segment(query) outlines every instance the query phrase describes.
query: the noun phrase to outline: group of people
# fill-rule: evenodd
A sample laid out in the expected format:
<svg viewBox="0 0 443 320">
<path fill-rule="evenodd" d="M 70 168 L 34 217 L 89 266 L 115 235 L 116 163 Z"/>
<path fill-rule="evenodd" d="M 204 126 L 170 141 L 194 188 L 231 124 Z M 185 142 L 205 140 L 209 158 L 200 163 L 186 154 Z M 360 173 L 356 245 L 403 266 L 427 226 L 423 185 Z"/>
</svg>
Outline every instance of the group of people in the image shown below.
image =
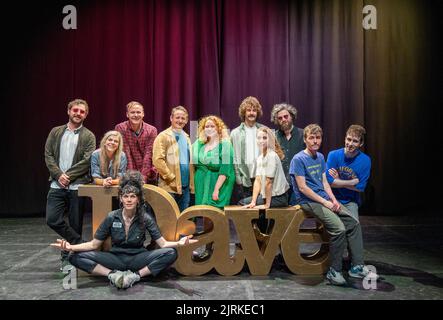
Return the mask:
<svg viewBox="0 0 443 320">
<path fill-rule="evenodd" d="M 50 189 L 48 193 L 46 213 L 47 224 L 62 237 L 53 246 L 61 249 L 62 266 L 71 264 L 90 273 L 106 275 L 116 288 L 127 288 L 144 276 L 155 275 L 172 264 L 177 256 L 174 247 L 198 241 L 188 236 L 174 242 L 167 241 L 161 236 L 154 218 L 146 212 L 142 192 L 142 184 L 147 183 L 155 184 L 172 194 L 181 212 L 191 205 L 210 205 L 221 209 L 230 204 L 240 204 L 247 208 L 264 209 L 298 204 L 306 211 L 310 212 L 323 223 L 330 236 L 331 265 L 325 277 L 333 284 L 342 285 L 347 283 L 342 274 L 342 257 L 347 246 L 351 254 L 352 265 L 348 275 L 361 278 L 370 274 L 364 265 L 362 237 L 358 214 L 359 194 L 364 190 L 370 174 L 371 159 L 360 150 L 364 142 L 365 129 L 358 125 L 351 125 L 345 135 L 345 148 L 330 152 L 326 163 L 319 150 L 322 140 L 323 130 L 316 124 L 309 125 L 303 130 L 294 126 L 298 111 L 291 105 L 284 103 L 274 105 L 271 112 L 271 121 L 278 127 L 275 132 L 257 121 L 263 115 L 261 103 L 254 97 L 246 97 L 239 106 L 240 125 L 230 133 L 222 118 L 210 114 L 199 120 L 196 140 L 193 144 L 184 129 L 189 119 L 188 111 L 182 106 L 173 107 L 170 117 L 171 126 L 158 134 L 155 127 L 144 122 L 144 107 L 138 102 L 130 102 L 126 107 L 126 120 L 104 135 L 97 150 L 94 134 L 82 125 L 90 111 L 87 102 L 78 98 L 68 104 L 69 123 L 52 129 L 45 144 L 45 160 L 50 173 Z M 92 241 L 82 241 L 82 198 L 77 195 L 78 185 L 92 182 L 96 184 L 105 187 L 119 185 L 120 208 L 109 213 L 96 232 Z M 161 249 L 149 251 L 143 246 L 146 230 Z M 112 249 L 108 252 L 96 251 L 109 235 L 112 240 Z M 198 258 L 204 259 L 211 255 L 211 247 L 207 246 Z M 204 231 L 211 230 L 211 220 L 204 219 Z M 69 224 L 62 219 L 65 211 L 69 211 Z M 195 200 L 191 202 L 191 194 L 195 194 Z"/>
</svg>

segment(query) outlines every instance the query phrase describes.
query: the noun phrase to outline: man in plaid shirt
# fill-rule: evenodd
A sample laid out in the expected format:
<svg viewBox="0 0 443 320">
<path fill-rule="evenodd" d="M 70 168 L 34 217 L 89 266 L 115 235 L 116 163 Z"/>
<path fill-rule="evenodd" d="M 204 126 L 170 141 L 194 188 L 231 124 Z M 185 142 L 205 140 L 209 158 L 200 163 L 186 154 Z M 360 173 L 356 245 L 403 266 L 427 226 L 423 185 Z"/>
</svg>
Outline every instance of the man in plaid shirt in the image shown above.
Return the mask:
<svg viewBox="0 0 443 320">
<path fill-rule="evenodd" d="M 157 173 L 152 164 L 152 157 L 153 143 L 157 135 L 157 129 L 153 126 L 148 124 L 143 121 L 144 115 L 144 108 L 139 102 L 133 101 L 127 104 L 127 113 L 126 113 L 128 120 L 118 124 L 115 126 L 115 130 L 121 133 L 124 141 L 123 146 L 128 161 L 127 170 L 136 170 L 141 172 L 145 183 L 156 183 Z"/>
</svg>

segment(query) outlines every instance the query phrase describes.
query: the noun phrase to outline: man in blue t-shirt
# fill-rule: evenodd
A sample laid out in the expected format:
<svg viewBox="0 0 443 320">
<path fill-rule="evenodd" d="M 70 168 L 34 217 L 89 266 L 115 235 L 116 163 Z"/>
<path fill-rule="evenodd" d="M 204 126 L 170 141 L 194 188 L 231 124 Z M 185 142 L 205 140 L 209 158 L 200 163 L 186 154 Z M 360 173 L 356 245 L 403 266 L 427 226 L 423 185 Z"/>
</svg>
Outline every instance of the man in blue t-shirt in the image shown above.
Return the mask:
<svg viewBox="0 0 443 320">
<path fill-rule="evenodd" d="M 306 149 L 296 154 L 291 161 L 289 172 L 292 186 L 296 198 L 296 202 L 306 211 L 311 213 L 322 222 L 330 236 L 330 256 L 331 266 L 328 271 L 326 277 L 333 285 L 343 285 L 347 283 L 341 272 L 342 268 L 342 256 L 348 242 L 351 253 L 352 267 L 348 274 L 352 277 L 362 278 L 369 275 L 369 269 L 364 266 L 361 227 L 357 219 L 353 218 L 351 213 L 337 201 L 326 178 L 326 167 L 324 156 L 318 151 L 321 145 L 323 132 L 320 126 L 316 124 L 310 124 L 304 130 L 304 140 Z"/>
<path fill-rule="evenodd" d="M 359 150 L 364 145 L 364 136 L 366 132 L 362 126 L 358 125 L 351 125 L 346 132 L 345 143 L 345 147 L 337 150 L 332 151 L 328 154 L 327 165 L 327 179 L 331 186 L 336 199 L 352 213 L 353 217 L 359 220 L 358 208 L 361 204 L 360 197 L 360 192 L 363 192 L 365 188 L 370 175 L 371 165 L 371 160 L 369 156 Z"/>
</svg>

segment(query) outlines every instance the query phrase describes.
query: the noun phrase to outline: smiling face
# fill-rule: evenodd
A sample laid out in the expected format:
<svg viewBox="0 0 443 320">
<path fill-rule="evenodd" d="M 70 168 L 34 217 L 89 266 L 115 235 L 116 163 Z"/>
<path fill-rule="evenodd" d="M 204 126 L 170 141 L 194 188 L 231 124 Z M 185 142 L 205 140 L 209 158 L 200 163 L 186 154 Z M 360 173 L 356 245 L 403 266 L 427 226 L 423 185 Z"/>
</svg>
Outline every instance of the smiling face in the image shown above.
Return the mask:
<svg viewBox="0 0 443 320">
<path fill-rule="evenodd" d="M 170 117 L 171 125 L 173 129 L 180 130 L 186 125 L 188 121 L 188 117 L 186 113 L 185 112 L 180 110 L 176 110 Z"/>
<path fill-rule="evenodd" d="M 361 143 L 361 138 L 355 135 L 349 134 L 347 134 L 345 138 L 345 153 L 349 155 L 353 155 L 360 150 L 360 149 L 363 145 L 362 141 Z"/>
<path fill-rule="evenodd" d="M 207 138 L 212 138 L 217 137 L 218 133 L 217 131 L 217 127 L 215 123 L 211 120 L 207 120 L 204 127 L 204 131 Z"/>
<path fill-rule="evenodd" d="M 141 126 L 144 116 L 144 110 L 142 106 L 138 104 L 134 104 L 134 105 L 130 107 L 127 111 L 127 117 L 130 122 L 132 127 L 134 128 L 138 128 Z"/>
<path fill-rule="evenodd" d="M 120 140 L 118 136 L 115 135 L 111 135 L 106 139 L 105 144 L 105 148 L 107 152 L 113 153 L 118 149 L 120 142 Z"/>
<path fill-rule="evenodd" d="M 75 104 L 77 105 L 73 105 L 70 109 L 69 108 L 67 113 L 69 117 L 69 122 L 75 126 L 77 127 L 81 125 L 86 118 L 87 116 L 87 110 L 85 105 L 83 104 Z"/>
</svg>

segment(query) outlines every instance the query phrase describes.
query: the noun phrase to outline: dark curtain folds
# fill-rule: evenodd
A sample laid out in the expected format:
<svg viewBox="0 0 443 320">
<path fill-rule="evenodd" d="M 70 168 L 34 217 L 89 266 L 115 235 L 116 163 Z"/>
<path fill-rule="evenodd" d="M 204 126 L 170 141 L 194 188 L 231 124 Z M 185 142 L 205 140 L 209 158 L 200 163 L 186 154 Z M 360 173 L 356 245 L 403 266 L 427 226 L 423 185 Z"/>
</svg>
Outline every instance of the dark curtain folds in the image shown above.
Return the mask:
<svg viewBox="0 0 443 320">
<path fill-rule="evenodd" d="M 1 216 L 44 213 L 48 174 L 43 160 L 43 147 L 50 129 L 67 121 L 66 108 L 68 101 L 81 96 L 89 102 L 91 110 L 85 125 L 95 133 L 98 142 L 106 131 L 125 119 L 125 105 L 132 100 L 140 101 L 145 107 L 145 120 L 162 130 L 169 126 L 170 108 L 180 104 L 188 108 L 193 121 L 209 113 L 220 115 L 231 129 L 239 124 L 238 107 L 243 98 L 250 95 L 258 97 L 264 108 L 264 118 L 259 121 L 270 126 L 270 111 L 273 104 L 285 101 L 295 105 L 300 113 L 296 123 L 300 127 L 316 122 L 325 129 L 323 154 L 343 146 L 345 129 L 352 123 L 362 123 L 368 130 L 365 150 L 373 159 L 373 172 L 365 197 L 365 207 L 368 214 L 399 214 L 432 206 L 426 200 L 438 198 L 438 177 L 427 180 L 425 189 L 419 187 L 428 167 L 423 155 L 442 141 L 438 133 L 441 83 L 440 76 L 441 65 L 438 44 L 441 1 L 397 0 L 307 0 L 293 1 L 235 0 L 136 0 L 78 1 L 48 1 L 27 4 L 26 10 L 15 4 L 4 12 L 0 24 L 4 53 L 2 61 L 1 99 L 4 121 L 2 128 L 7 147 L 2 155 L 3 181 L 0 185 Z M 362 27 L 362 7 L 367 4 L 375 5 L 378 13 L 378 30 L 365 31 Z M 78 30 L 64 30 L 62 8 L 68 4 L 77 6 Z M 439 165 L 434 163 L 432 172 L 438 171 Z"/>
</svg>

